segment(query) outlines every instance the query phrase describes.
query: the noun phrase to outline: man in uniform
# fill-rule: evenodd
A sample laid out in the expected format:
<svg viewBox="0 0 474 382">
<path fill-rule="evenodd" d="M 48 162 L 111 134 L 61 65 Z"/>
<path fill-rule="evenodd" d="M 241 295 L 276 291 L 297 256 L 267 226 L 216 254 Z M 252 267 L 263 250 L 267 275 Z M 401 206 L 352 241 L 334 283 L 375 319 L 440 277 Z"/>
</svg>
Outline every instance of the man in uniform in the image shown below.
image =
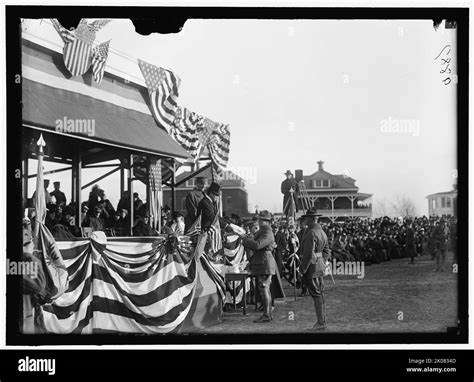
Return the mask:
<svg viewBox="0 0 474 382">
<path fill-rule="evenodd" d="M 220 189 L 220 184 L 213 182 L 206 191 L 201 201 L 199 202 L 197 210 L 197 216 L 201 215 L 201 229 L 204 230 L 210 227 L 219 211 L 218 210 L 217 202 L 219 197 Z"/>
<path fill-rule="evenodd" d="M 448 234 L 448 230 L 446 226 L 444 217 L 442 217 L 438 224 L 435 228 L 432 235 L 434 248 L 436 256 L 436 267 L 435 271 L 439 271 L 443 272 L 446 258 L 447 242 Z"/>
<path fill-rule="evenodd" d="M 325 273 L 325 265 L 330 255 L 330 250 L 327 237 L 318 222 L 318 217 L 323 215 L 317 213 L 314 208 L 310 208 L 303 217 L 308 227 L 304 235 L 301 247 L 302 249 L 302 256 L 299 271 L 305 281 L 305 284 L 310 295 L 313 299 L 317 319 L 316 323 L 311 330 L 320 330 L 326 328 L 326 324 L 323 277 Z"/>
<path fill-rule="evenodd" d="M 62 205 L 60 204 L 66 205 L 66 198 L 65 194 L 61 191 L 60 190 L 60 183 L 59 181 L 55 181 L 54 183 L 53 181 L 54 191 L 51 192 L 50 195 L 55 197 L 56 201 L 56 205 Z"/>
<path fill-rule="evenodd" d="M 204 198 L 204 194 L 203 190 L 206 182 L 206 178 L 202 177 L 196 177 L 196 184 L 194 189 L 189 192 L 186 197 L 186 208 L 187 214 L 185 220 L 185 232 L 187 231 L 198 217 L 197 211 L 200 201 Z"/>
<path fill-rule="evenodd" d="M 283 211 L 288 220 L 288 215 L 291 214 L 292 199 L 293 199 L 295 211 L 296 213 L 298 210 L 296 200 L 296 193 L 298 190 L 298 185 L 292 174 L 290 170 L 287 170 L 285 174 L 286 178 L 281 184 L 281 193 L 284 194 L 283 205 Z"/>
<path fill-rule="evenodd" d="M 272 276 L 276 274 L 276 263 L 272 253 L 276 246 L 274 236 L 271 227 L 271 214 L 266 210 L 259 212 L 259 229 L 255 234 L 253 239 L 239 234 L 242 238 L 242 245 L 246 248 L 254 252 L 250 260 L 250 268 L 251 274 L 257 276 L 258 288 L 263 307 L 263 315 L 253 321 L 256 323 L 263 323 L 272 321 L 272 298 L 270 288 L 272 281 Z"/>
</svg>

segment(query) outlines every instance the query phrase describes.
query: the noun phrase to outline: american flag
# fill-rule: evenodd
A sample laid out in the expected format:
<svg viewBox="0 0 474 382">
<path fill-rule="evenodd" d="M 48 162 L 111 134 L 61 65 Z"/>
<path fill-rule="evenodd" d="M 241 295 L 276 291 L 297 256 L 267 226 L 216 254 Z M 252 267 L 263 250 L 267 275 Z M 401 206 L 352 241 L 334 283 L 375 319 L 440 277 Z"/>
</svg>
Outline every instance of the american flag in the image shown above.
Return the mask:
<svg viewBox="0 0 474 382">
<path fill-rule="evenodd" d="M 161 229 L 160 222 L 160 207 L 162 204 L 161 195 L 162 187 L 161 160 L 152 158 L 149 165 L 148 172 L 148 179 L 150 190 L 150 199 L 149 212 L 151 216 L 151 225 L 153 228 L 157 228 Z"/>
<path fill-rule="evenodd" d="M 222 239 L 218 213 L 216 215 L 212 224 L 208 229 L 209 236 L 208 238 L 210 246 L 210 249 L 215 253 L 217 253 L 222 247 Z"/>
<path fill-rule="evenodd" d="M 150 190 L 154 192 L 155 191 L 161 191 L 162 187 L 161 168 L 161 160 L 157 159 L 152 159 L 150 160 L 149 171 L 149 180 Z"/>
<path fill-rule="evenodd" d="M 219 124 L 213 131 L 209 140 L 208 146 L 210 155 L 213 163 L 222 169 L 226 168 L 228 163 L 230 148 L 230 130 L 229 125 Z"/>
<path fill-rule="evenodd" d="M 110 40 L 95 47 L 92 52 L 92 68 L 95 82 L 96 81 L 99 85 L 101 82 L 104 74 L 105 66 L 108 55 L 109 46 Z"/>
<path fill-rule="evenodd" d="M 177 100 L 179 93 L 180 79 L 172 72 L 140 60 L 138 60 L 138 64 L 141 70 L 148 88 L 151 104 L 152 113 L 159 126 L 169 133 L 173 125 L 178 107 Z"/>
<path fill-rule="evenodd" d="M 171 126 L 170 134 L 176 142 L 180 144 L 193 158 L 197 157 L 199 153 L 201 145 L 199 138 L 198 131 L 199 127 L 202 123 L 203 117 L 193 112 L 186 108 L 178 107 L 176 111 L 176 115 L 172 128 Z"/>
<path fill-rule="evenodd" d="M 83 18 L 74 32 L 75 38 L 72 42 L 66 42 L 63 51 L 63 55 L 65 66 L 73 76 L 79 76 L 87 72 L 91 64 L 92 45 L 95 39 L 96 35 L 94 31 L 90 29 L 86 21 Z"/>
<path fill-rule="evenodd" d="M 215 182 L 220 183 L 220 182 L 222 179 L 224 174 L 224 170 L 220 167 L 213 161 L 211 161 L 211 171 L 212 181 Z"/>
<path fill-rule="evenodd" d="M 72 42 L 76 39 L 75 38 L 74 32 L 70 31 L 63 27 L 57 19 L 50 19 L 51 22 L 53 26 L 56 30 L 62 39 L 64 43 Z"/>
</svg>

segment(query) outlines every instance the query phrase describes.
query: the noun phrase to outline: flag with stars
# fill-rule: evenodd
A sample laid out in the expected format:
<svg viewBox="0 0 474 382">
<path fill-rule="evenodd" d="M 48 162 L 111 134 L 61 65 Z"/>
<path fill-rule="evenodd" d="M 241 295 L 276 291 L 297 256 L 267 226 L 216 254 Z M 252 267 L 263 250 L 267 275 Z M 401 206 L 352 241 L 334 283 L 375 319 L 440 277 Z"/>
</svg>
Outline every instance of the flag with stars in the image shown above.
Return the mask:
<svg viewBox="0 0 474 382">
<path fill-rule="evenodd" d="M 86 21 L 83 18 L 74 32 L 75 38 L 72 42 L 67 42 L 64 47 L 63 54 L 64 62 L 66 67 L 73 76 L 80 76 L 87 72 L 91 64 L 92 45 L 95 39 L 96 35 L 95 31 L 90 29 Z"/>
<path fill-rule="evenodd" d="M 97 46 L 93 49 L 92 56 L 92 68 L 95 82 L 96 81 L 99 85 L 101 82 L 104 74 L 105 66 L 107 60 L 110 40 Z"/>
<path fill-rule="evenodd" d="M 178 90 L 180 85 L 180 78 L 170 71 L 156 66 L 138 59 L 138 64 L 143 75 L 149 92 L 152 113 L 159 126 L 165 130 L 169 134 L 176 116 L 176 112 L 178 108 L 177 99 L 179 94 Z"/>
</svg>

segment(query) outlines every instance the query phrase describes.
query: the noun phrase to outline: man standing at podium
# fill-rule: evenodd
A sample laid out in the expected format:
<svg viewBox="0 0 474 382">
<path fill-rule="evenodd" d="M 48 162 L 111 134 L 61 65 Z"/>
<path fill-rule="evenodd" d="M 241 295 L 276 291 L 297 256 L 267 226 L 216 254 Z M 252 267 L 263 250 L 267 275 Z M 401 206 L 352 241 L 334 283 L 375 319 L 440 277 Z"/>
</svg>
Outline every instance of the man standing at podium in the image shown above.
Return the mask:
<svg viewBox="0 0 474 382">
<path fill-rule="evenodd" d="M 298 212 L 296 200 L 296 195 L 298 191 L 298 185 L 292 174 L 290 170 L 287 170 L 285 174 L 286 178 L 281 184 L 281 192 L 284 196 L 283 201 L 283 211 L 286 217 L 293 214 L 292 208 L 294 208 L 294 212 Z"/>
</svg>

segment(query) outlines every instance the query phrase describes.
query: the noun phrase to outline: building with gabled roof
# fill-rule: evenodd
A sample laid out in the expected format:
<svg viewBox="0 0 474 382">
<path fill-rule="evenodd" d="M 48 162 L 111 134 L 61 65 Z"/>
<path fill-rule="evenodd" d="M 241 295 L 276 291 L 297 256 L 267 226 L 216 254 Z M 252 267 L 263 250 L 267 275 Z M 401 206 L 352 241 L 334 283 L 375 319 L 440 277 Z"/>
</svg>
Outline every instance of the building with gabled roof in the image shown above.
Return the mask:
<svg viewBox="0 0 474 382">
<path fill-rule="evenodd" d="M 295 179 L 299 182 L 301 191 L 298 196 L 298 202 L 301 207 L 306 204 L 303 198 L 313 206 L 322 214 L 324 218 L 334 221 L 339 220 L 344 220 L 348 218 L 355 217 L 372 218 L 372 204 L 371 200 L 372 194 L 364 193 L 360 193 L 358 188 L 355 184 L 356 180 L 344 174 L 335 175 L 328 172 L 323 167 L 324 161 L 318 161 L 318 170 L 312 174 L 307 176 L 303 176 L 302 179 Z"/>
</svg>

